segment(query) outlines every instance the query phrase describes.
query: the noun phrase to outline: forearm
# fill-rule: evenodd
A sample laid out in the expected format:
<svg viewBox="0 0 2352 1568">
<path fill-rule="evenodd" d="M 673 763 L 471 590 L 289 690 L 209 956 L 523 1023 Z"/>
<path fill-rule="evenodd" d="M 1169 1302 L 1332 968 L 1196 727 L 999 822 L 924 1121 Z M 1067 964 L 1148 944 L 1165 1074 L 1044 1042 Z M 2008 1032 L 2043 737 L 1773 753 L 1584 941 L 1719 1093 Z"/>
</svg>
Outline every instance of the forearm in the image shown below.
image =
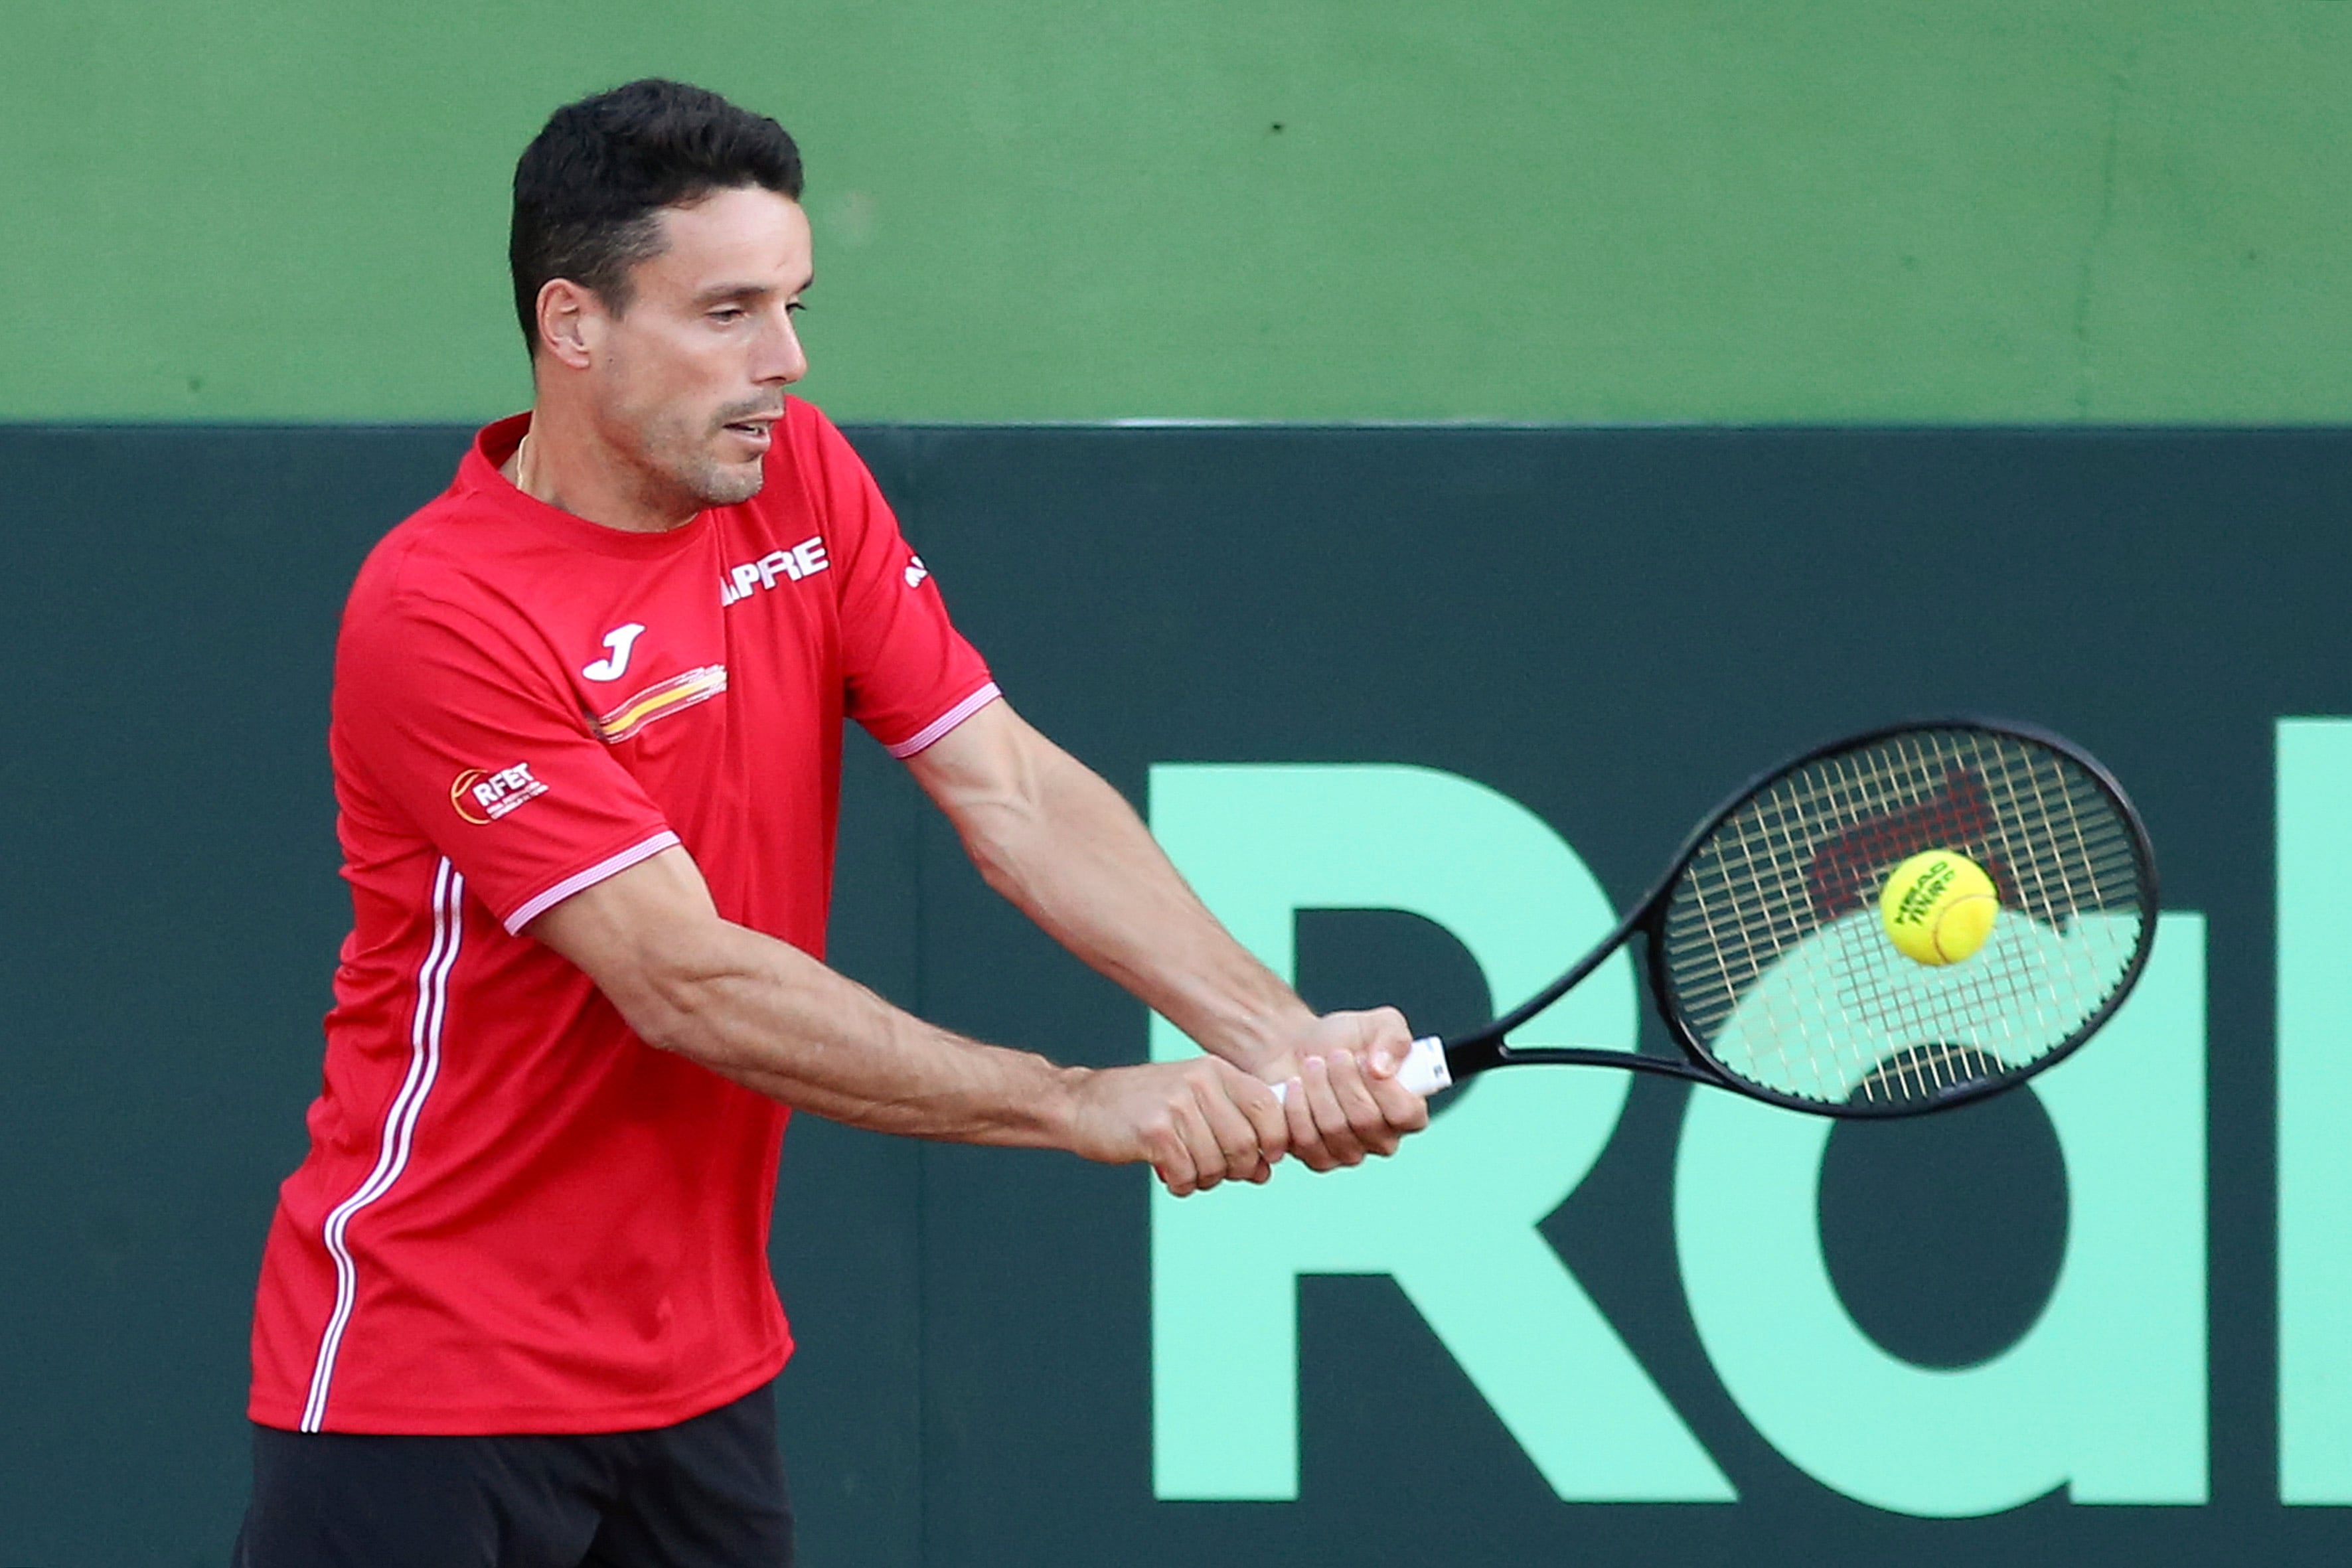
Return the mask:
<svg viewBox="0 0 2352 1568">
<path fill-rule="evenodd" d="M 1427 1123 L 1423 1098 L 1393 1081 L 1411 1038 L 1403 1018 L 1391 1009 L 1315 1016 L 1286 984 L 1237 942 L 1186 885 L 1134 812 L 1106 783 L 1005 711 L 945 755 L 917 764 L 918 776 L 959 827 L 970 853 L 992 885 L 1073 952 L 1153 1006 L 1224 1062 L 1264 1081 L 1286 1081 L 1294 1091 L 1286 1101 L 1288 1146 L 1317 1171 L 1393 1152 L 1401 1136 Z"/>
<path fill-rule="evenodd" d="M 784 942 L 715 918 L 694 921 L 692 942 L 678 941 L 679 921 L 645 922 L 627 931 L 553 931 L 546 935 L 629 947 L 604 964 L 604 988 L 634 1031 L 650 1045 L 688 1058 L 763 1095 L 848 1124 L 887 1132 L 971 1142 L 1072 1147 L 1071 1106 L 1081 1070 L 1059 1068 L 1037 1056 L 978 1043 L 921 1021 Z M 577 924 L 594 911 L 558 909 Z"/>
<path fill-rule="evenodd" d="M 960 798 L 950 811 L 972 858 L 991 886 L 1085 962 L 1144 1001 L 1205 1047 L 1252 1072 L 1286 1054 L 1313 1016 L 1288 985 L 1234 939 L 1186 884 L 1125 799 L 1092 772 L 1039 737 L 1025 748 L 1013 786 Z"/>
<path fill-rule="evenodd" d="M 682 848 L 671 847 L 562 900 L 526 929 L 587 973 L 641 1038 L 772 1098 L 845 1123 L 881 1131 L 969 1142 L 1058 1148 L 1105 1163 L 1148 1162 L 1178 1196 L 1231 1179 L 1263 1180 L 1288 1145 L 1284 1110 L 1265 1085 L 1213 1058 L 1098 1069 L 1057 1067 L 1036 1056 L 973 1042 L 911 1017 L 799 950 L 719 917 L 698 869 Z"/>
</svg>

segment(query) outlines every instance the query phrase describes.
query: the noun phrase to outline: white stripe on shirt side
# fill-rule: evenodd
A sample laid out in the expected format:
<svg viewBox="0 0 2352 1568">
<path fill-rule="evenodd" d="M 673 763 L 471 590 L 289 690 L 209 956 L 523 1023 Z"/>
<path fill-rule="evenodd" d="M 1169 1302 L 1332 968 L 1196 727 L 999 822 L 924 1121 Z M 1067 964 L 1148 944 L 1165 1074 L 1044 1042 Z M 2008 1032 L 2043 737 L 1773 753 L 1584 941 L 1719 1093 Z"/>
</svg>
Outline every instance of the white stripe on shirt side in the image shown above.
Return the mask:
<svg viewBox="0 0 2352 1568">
<path fill-rule="evenodd" d="M 680 842 L 676 833 L 666 829 L 553 885 L 520 905 L 503 923 L 509 933 L 520 934 L 522 927 L 558 902 Z"/>
<path fill-rule="evenodd" d="M 438 1073 L 448 978 L 461 945 L 464 879 L 445 857 L 437 866 L 433 894 L 434 939 L 418 974 L 418 991 L 412 1028 L 412 1058 L 407 1075 L 388 1112 L 375 1167 L 366 1181 L 331 1213 L 323 1227 L 323 1238 L 338 1274 L 336 1303 L 321 1342 L 299 1430 L 311 1433 L 322 1430 L 333 1371 L 356 1299 L 356 1268 L 344 1236 L 353 1215 L 388 1193 L 407 1165 L 416 1121 Z"/>
<path fill-rule="evenodd" d="M 885 748 L 892 757 L 904 760 L 932 745 L 985 705 L 1002 695 L 1000 688 L 992 680 L 958 703 L 912 737 Z"/>
</svg>

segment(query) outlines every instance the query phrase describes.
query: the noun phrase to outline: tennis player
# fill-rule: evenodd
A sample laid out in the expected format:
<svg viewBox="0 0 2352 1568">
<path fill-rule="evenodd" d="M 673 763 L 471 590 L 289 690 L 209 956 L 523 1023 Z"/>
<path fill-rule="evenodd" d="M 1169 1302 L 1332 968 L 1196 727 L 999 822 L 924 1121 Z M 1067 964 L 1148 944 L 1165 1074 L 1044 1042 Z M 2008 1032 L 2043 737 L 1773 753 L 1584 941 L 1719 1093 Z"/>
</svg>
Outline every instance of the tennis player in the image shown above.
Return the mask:
<svg viewBox="0 0 2352 1568">
<path fill-rule="evenodd" d="M 1316 1016 L 1217 925 L 1118 795 L 1015 715 L 849 445 L 818 410 L 786 395 L 807 365 L 793 321 L 814 279 L 797 149 L 779 125 L 689 86 L 643 80 L 558 110 L 517 166 L 510 261 L 535 379 L 532 409 L 480 431 L 450 488 L 378 545 L 352 590 L 338 648 L 331 747 L 355 924 L 342 949 L 308 1158 L 283 1186 L 263 1266 L 253 1340 L 254 1489 L 236 1561 L 247 1568 L 783 1565 L 793 1546 L 770 1388 L 793 1346 L 765 1261 L 776 1168 L 790 1107 L 883 1131 L 1148 1163 L 1177 1195 L 1265 1176 L 1288 1153 L 1320 1170 L 1392 1152 L 1426 1111 L 1391 1076 L 1410 1041 L 1394 1011 Z M 1182 1027 L 1210 1053 L 1193 1061 L 1087 1071 L 959 1037 L 907 1015 L 822 963 L 845 717 L 905 761 L 992 885 L 1073 952 Z"/>
</svg>

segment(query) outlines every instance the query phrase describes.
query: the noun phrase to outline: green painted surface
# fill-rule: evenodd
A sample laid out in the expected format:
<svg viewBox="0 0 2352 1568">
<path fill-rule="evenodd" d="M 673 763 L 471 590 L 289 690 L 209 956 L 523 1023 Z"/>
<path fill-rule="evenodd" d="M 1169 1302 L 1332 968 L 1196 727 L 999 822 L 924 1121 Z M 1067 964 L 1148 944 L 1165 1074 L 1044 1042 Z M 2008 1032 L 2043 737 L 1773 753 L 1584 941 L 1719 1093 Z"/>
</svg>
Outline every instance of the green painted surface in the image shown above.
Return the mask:
<svg viewBox="0 0 2352 1568">
<path fill-rule="evenodd" d="M 2289 1504 L 2340 1507 L 2352 1502 L 2352 1349 L 2343 1331 L 2352 1292 L 2352 1145 L 2345 1136 L 2346 1108 L 2352 1103 L 2352 1053 L 2347 1053 L 2344 979 L 2352 921 L 2340 890 L 2352 866 L 2352 825 L 2342 806 L 2352 785 L 2352 719 L 2295 718 L 2278 721 L 2276 760 L 2277 907 L 2278 1376 L 2280 1497 Z"/>
<path fill-rule="evenodd" d="M 1820 1246 L 1820 1181 L 1831 1124 L 1727 1095 L 1694 1095 L 1681 1134 L 1675 1184 L 1677 1247 L 1695 1324 L 1724 1385 L 1759 1431 L 1816 1480 L 1883 1510 L 1943 1518 L 2002 1513 L 2063 1487 L 2074 1504 L 2199 1505 L 2208 1501 L 2205 931 L 2200 914 L 2166 912 L 2142 982 L 2098 1039 L 2033 1083 L 2064 1149 L 2070 1220 L 2065 1259 L 2051 1299 L 2031 1331 L 1991 1360 L 1961 1369 L 1913 1365 L 1874 1342 L 1843 1304 Z"/>
<path fill-rule="evenodd" d="M 1413 1161 L 1370 1162 L 1339 1183 L 1286 1163 L 1264 1190 L 1232 1186 L 1189 1200 L 1152 1194 L 1153 1490 L 1160 1500 L 1293 1500 L 1300 1495 L 1297 1277 L 1321 1274 L 1386 1274 L 1393 1278 L 1557 1497 L 1570 1501 L 1732 1502 L 1735 1491 L 1537 1226 L 1580 1185 L 1614 1135 L 1630 1076 L 1556 1068 L 1500 1075 L 1467 1089 L 1418 1142 Z M 1464 941 L 1499 996 L 1523 997 L 1550 980 L 1563 952 L 1608 931 L 1614 918 L 1604 893 L 1576 851 L 1519 804 L 1462 776 L 1430 769 L 1355 764 L 1157 764 L 1150 771 L 1151 826 L 1207 904 L 1272 969 L 1295 977 L 1295 914 L 1312 908 L 1403 909 L 1433 921 Z M 1631 1045 L 1635 1028 L 1632 965 L 1622 959 L 1517 1034 L 1520 1045 Z M 1179 1059 L 1198 1048 L 1155 1016 L 1150 1046 L 1155 1059 Z"/>
<path fill-rule="evenodd" d="M 2009 0 L 1967 7 L 1888 6 L 1862 0 L 1487 0 L 1445 8 L 1380 0 L 1032 5 L 1007 0 L 770 6 L 418 0 L 395 7 L 17 0 L 0 25 L 0 418 L 402 420 L 485 416 L 517 404 L 526 385 L 502 281 L 505 181 L 519 148 L 555 102 L 643 71 L 693 77 L 781 117 L 806 144 L 821 248 L 809 392 L 845 418 L 1006 420 L 1139 416 L 1569 420 L 2339 421 L 2352 414 L 2352 301 L 2340 260 L 2352 246 L 2352 6 L 2336 0 Z"/>
</svg>

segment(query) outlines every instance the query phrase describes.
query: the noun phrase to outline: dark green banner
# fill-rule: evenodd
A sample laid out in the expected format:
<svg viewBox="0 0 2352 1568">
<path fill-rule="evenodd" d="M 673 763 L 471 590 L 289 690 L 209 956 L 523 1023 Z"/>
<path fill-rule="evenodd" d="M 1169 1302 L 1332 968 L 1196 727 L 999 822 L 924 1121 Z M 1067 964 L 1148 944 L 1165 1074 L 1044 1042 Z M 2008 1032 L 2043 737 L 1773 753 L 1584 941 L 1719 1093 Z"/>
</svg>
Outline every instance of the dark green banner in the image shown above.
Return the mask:
<svg viewBox="0 0 2352 1568">
<path fill-rule="evenodd" d="M 775 1261 L 803 1347 L 782 1387 L 811 1564 L 1577 1563 L 2326 1563 L 2352 1549 L 2352 1095 L 2344 1011 L 2352 786 L 2346 433 L 888 428 L 856 436 L 1012 701 L 1134 799 L 1213 907 L 1321 1005 L 1398 1003 L 1425 1029 L 1460 1028 L 1533 987 L 1643 891 L 1698 816 L 1748 775 L 1813 742 L 1892 719 L 1979 712 L 2045 723 L 2095 750 L 2134 793 L 2155 835 L 2168 911 L 2147 983 L 2105 1037 L 2025 1093 L 1927 1122 L 1846 1128 L 1592 1069 L 1505 1075 L 1465 1091 L 1393 1163 L 1175 1204 L 1140 1175 L 1054 1156 L 912 1145 L 798 1121 L 780 1202 Z M 7 1086 L 0 1093 L 0 1566 L 221 1563 L 243 1499 L 245 1320 L 274 1184 L 299 1159 L 342 906 L 322 744 L 332 631 L 347 580 L 373 539 L 446 481 L 459 430 L 0 430 L 1 598 L 21 716 L 0 758 L 9 878 L 0 893 Z M 940 1022 L 1075 1062 L 1112 1063 L 1185 1047 L 991 897 L 894 763 L 852 747 L 835 959 Z M 1549 1022 L 1586 1038 L 1630 1044 L 1639 1013 L 1628 974 L 1604 973 Z"/>
</svg>

